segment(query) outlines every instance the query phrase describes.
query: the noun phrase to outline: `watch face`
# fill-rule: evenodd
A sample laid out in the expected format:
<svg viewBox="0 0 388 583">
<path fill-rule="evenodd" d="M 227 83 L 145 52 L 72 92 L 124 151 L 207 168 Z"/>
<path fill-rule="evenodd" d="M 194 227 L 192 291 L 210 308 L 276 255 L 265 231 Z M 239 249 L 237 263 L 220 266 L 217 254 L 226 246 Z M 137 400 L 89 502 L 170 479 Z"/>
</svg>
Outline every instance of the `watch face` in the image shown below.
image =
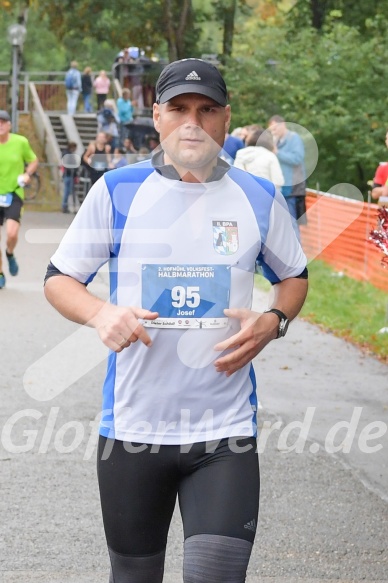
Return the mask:
<svg viewBox="0 0 388 583">
<path fill-rule="evenodd" d="M 283 319 L 283 317 L 280 321 L 279 326 L 279 331 L 278 338 L 280 337 L 284 337 L 287 332 L 289 324 L 289 320 L 287 319 Z"/>
</svg>

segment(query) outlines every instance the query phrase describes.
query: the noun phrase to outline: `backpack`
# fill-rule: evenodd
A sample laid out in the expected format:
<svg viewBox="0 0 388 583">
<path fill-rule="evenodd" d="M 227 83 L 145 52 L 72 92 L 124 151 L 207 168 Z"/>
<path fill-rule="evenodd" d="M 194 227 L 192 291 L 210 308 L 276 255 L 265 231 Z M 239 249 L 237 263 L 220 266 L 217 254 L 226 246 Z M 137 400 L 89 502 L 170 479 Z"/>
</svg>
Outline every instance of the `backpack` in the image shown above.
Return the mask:
<svg viewBox="0 0 388 583">
<path fill-rule="evenodd" d="M 77 78 L 76 71 L 73 69 L 69 69 L 66 74 L 65 79 L 65 88 L 69 90 L 76 89 L 78 89 Z"/>
</svg>

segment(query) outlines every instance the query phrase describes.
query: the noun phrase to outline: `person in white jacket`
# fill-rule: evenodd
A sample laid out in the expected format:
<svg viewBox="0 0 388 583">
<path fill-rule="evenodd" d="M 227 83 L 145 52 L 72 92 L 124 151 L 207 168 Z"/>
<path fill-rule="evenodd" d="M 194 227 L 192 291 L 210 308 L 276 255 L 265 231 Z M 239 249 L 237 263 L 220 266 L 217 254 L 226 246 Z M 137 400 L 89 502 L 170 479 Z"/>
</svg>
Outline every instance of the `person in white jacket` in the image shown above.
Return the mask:
<svg viewBox="0 0 388 583">
<path fill-rule="evenodd" d="M 263 128 L 257 128 L 247 135 L 245 148 L 237 151 L 234 166 L 247 171 L 254 175 L 267 179 L 274 183 L 277 189 L 284 185 L 284 177 L 277 157 L 274 151 L 274 146 L 271 134 Z"/>
</svg>

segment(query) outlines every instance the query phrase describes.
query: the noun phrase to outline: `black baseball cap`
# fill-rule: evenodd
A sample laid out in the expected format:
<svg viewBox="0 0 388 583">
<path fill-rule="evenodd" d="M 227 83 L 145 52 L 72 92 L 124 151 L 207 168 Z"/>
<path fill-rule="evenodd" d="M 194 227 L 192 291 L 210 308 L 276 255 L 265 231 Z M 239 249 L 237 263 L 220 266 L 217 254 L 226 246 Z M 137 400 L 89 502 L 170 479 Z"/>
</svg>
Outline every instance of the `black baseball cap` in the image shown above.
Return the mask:
<svg viewBox="0 0 388 583">
<path fill-rule="evenodd" d="M 10 123 L 11 119 L 7 111 L 3 110 L 0 110 L 0 120 L 9 121 Z"/>
<path fill-rule="evenodd" d="M 201 59 L 192 58 L 188 58 L 172 62 L 163 69 L 156 84 L 156 103 L 165 103 L 174 97 L 187 93 L 196 93 L 204 95 L 212 99 L 220 105 L 227 106 L 227 90 L 225 82 L 219 70 L 212 64 Z"/>
</svg>

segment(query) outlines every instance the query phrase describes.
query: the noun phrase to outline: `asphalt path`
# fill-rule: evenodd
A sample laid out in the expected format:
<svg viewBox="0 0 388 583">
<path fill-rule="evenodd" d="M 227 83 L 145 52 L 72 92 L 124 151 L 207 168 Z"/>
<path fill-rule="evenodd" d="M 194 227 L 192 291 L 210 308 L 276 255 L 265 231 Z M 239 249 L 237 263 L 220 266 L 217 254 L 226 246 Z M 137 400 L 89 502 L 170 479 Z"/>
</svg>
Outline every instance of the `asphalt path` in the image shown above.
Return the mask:
<svg viewBox="0 0 388 583">
<path fill-rule="evenodd" d="M 276 583 L 319 582 L 388 582 L 388 367 L 343 341 L 323 332 L 309 324 L 297 319 L 290 327 L 287 338 L 271 343 L 255 360 L 260 402 L 259 417 L 260 435 L 258 443 L 262 476 L 261 504 L 258 533 L 248 572 L 248 582 Z M 16 277 L 7 276 L 7 287 L 0 291 L 0 426 L 1 432 L 0 455 L 0 581 L 5 583 L 108 583 L 108 561 L 100 513 L 95 466 L 97 430 L 106 353 L 93 330 L 81 328 L 58 315 L 44 299 L 42 283 L 48 261 L 63 233 L 72 220 L 72 215 L 25 212 L 18 251 L 20 274 Z M 182 582 L 182 531 L 177 511 L 173 518 L 167 550 L 165 583 Z M 107 297 L 107 272 L 101 271 L 93 285 L 93 292 Z M 267 306 L 268 298 L 258 291 L 254 297 L 254 308 L 260 310 Z"/>
</svg>

